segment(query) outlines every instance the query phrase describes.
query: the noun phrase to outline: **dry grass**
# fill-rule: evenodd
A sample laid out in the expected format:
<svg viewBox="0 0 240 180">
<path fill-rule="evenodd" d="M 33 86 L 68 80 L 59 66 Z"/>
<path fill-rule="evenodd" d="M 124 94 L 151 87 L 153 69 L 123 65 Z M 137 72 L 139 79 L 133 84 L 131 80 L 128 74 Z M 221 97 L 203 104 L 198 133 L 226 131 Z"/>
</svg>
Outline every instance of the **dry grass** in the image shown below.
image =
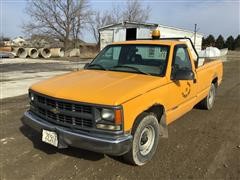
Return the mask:
<svg viewBox="0 0 240 180">
<path fill-rule="evenodd" d="M 228 51 L 227 58 L 229 60 L 240 60 L 240 51 Z"/>
</svg>

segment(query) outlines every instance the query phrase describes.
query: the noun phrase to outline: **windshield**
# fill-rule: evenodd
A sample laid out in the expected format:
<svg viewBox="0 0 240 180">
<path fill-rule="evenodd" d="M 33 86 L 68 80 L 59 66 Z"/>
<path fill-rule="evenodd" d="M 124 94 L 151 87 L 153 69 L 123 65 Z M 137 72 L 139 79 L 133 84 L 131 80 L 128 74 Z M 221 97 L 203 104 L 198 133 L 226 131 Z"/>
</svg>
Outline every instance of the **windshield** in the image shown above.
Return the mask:
<svg viewBox="0 0 240 180">
<path fill-rule="evenodd" d="M 161 45 L 138 45 L 110 45 L 103 49 L 100 53 L 92 62 L 92 63 L 87 66 L 87 69 L 97 69 L 102 70 L 119 71 L 124 72 L 139 73 L 148 75 L 152 75 L 163 76 L 165 73 L 167 62 L 169 51 L 169 46 Z"/>
</svg>

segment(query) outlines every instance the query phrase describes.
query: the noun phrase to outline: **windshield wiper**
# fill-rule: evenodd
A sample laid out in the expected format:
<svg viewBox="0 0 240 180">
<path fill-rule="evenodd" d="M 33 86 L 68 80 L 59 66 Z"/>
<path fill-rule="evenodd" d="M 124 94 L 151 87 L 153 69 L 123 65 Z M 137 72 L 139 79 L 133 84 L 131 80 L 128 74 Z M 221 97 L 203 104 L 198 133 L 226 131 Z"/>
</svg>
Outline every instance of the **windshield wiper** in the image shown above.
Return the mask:
<svg viewBox="0 0 240 180">
<path fill-rule="evenodd" d="M 129 68 L 134 70 L 138 72 L 139 73 L 147 75 L 152 75 L 146 72 L 141 71 L 141 70 L 136 67 L 124 65 L 116 65 L 118 66 L 114 66 L 110 69 L 121 68 Z"/>
<path fill-rule="evenodd" d="M 105 67 L 100 64 L 90 64 L 87 66 L 87 70 L 90 66 L 91 67 L 95 66 L 99 67 L 104 70 L 107 70 Z M 90 69 L 91 69 L 92 68 L 90 68 Z"/>
</svg>

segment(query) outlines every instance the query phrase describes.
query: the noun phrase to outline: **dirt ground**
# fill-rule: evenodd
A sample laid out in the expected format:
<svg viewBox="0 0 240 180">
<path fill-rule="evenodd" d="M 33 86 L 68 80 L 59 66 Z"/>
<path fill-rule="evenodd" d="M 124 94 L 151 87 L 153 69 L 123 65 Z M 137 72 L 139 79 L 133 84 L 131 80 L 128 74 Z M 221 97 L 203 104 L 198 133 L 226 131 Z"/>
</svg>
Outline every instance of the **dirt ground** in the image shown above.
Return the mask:
<svg viewBox="0 0 240 180">
<path fill-rule="evenodd" d="M 121 157 L 113 157 L 75 148 L 71 148 L 59 150 L 49 145 L 42 143 L 40 135 L 23 125 L 20 120 L 24 112 L 29 108 L 27 95 L 1 99 L 0 142 L 0 179 L 73 179 L 169 179 L 240 179 L 240 60 L 229 60 L 224 63 L 224 77 L 222 85 L 218 90 L 214 108 L 210 111 L 194 109 L 178 120 L 168 126 L 169 138 L 160 140 L 158 149 L 154 157 L 151 162 L 142 167 L 137 167 L 126 164 L 122 161 Z M 51 66 L 45 64 L 37 66 L 39 71 L 49 69 L 60 69 L 53 65 Z M 13 71 L 17 68 L 8 64 L 1 67 L 1 72 Z M 25 64 L 23 69 L 18 70 L 32 70 L 33 66 Z M 60 70 L 67 70 L 65 68 Z"/>
</svg>

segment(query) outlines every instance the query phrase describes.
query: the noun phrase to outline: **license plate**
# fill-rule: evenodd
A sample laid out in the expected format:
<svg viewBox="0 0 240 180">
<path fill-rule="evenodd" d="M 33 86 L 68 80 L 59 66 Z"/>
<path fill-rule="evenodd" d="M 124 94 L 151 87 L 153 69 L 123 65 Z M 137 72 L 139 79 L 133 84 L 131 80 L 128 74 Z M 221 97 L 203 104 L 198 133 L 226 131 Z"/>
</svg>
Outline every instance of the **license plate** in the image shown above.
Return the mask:
<svg viewBox="0 0 240 180">
<path fill-rule="evenodd" d="M 42 135 L 42 141 L 46 143 L 50 144 L 56 147 L 58 146 L 58 137 L 56 132 L 45 130 L 43 128 Z"/>
</svg>

